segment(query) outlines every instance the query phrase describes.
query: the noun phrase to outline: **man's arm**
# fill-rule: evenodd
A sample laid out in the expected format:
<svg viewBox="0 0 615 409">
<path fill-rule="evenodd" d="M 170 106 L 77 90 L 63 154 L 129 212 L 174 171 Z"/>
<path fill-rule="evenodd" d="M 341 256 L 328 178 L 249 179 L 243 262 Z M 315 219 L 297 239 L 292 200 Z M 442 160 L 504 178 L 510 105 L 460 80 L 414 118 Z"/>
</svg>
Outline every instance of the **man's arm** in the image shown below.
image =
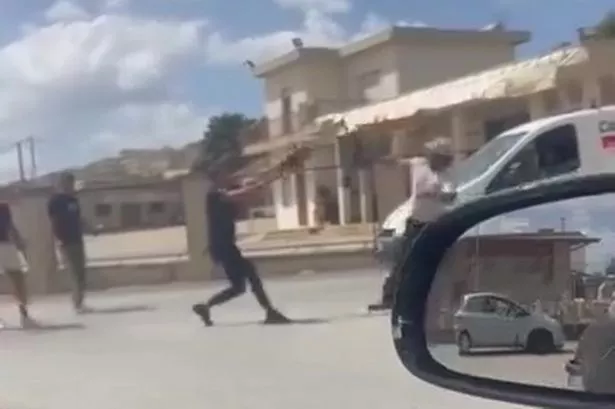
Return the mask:
<svg viewBox="0 0 615 409">
<path fill-rule="evenodd" d="M 284 173 L 283 169 L 279 165 L 262 173 L 261 173 L 256 181 L 238 188 L 226 190 L 227 195 L 234 200 L 241 200 L 247 198 L 251 194 L 267 185 L 268 185 L 277 179 L 283 177 Z"/>
<path fill-rule="evenodd" d="M 255 177 L 256 181 L 248 185 L 235 189 L 227 190 L 226 193 L 229 197 L 235 200 L 240 200 L 250 195 L 250 194 L 280 178 L 298 168 L 306 158 L 309 151 L 306 147 L 296 149 L 277 165 L 260 173 Z"/>
</svg>

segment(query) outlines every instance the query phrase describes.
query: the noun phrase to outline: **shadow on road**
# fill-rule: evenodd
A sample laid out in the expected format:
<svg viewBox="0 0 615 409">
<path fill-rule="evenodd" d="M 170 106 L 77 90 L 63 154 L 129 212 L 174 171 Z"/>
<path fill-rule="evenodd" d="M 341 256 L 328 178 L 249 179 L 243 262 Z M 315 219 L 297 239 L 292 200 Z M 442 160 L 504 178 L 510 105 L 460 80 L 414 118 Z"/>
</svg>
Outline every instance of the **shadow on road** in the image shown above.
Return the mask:
<svg viewBox="0 0 615 409">
<path fill-rule="evenodd" d="M 261 321 L 256 321 L 226 322 L 215 322 L 214 326 L 221 327 L 237 327 L 257 325 L 277 327 L 283 326 L 302 325 L 312 325 L 325 324 L 356 319 L 364 319 L 366 318 L 388 316 L 387 312 L 378 313 L 370 312 L 372 313 L 364 312 L 359 313 L 354 313 L 318 318 L 313 317 L 311 318 L 301 318 L 291 319 L 291 323 L 281 324 L 265 324 Z"/>
<path fill-rule="evenodd" d="M 86 328 L 84 324 L 78 323 L 41 323 L 35 328 L 23 328 L 20 326 L 5 326 L 0 332 L 5 331 L 11 331 L 29 333 L 34 333 L 51 332 L 69 330 L 82 330 Z"/>
<path fill-rule="evenodd" d="M 474 351 L 467 354 L 466 353 L 466 357 L 490 357 L 513 356 L 524 355 L 541 357 L 539 356 L 549 356 L 554 355 L 571 354 L 575 352 L 570 349 L 564 348 L 564 349 L 557 351 L 545 354 L 535 354 L 528 352 L 524 350 L 494 350 Z"/>
<path fill-rule="evenodd" d="M 88 310 L 87 315 L 97 315 L 114 314 L 118 314 L 138 312 L 148 312 L 155 311 L 157 308 L 150 305 L 131 305 L 126 306 L 99 307 L 93 307 L 89 312 Z"/>
</svg>

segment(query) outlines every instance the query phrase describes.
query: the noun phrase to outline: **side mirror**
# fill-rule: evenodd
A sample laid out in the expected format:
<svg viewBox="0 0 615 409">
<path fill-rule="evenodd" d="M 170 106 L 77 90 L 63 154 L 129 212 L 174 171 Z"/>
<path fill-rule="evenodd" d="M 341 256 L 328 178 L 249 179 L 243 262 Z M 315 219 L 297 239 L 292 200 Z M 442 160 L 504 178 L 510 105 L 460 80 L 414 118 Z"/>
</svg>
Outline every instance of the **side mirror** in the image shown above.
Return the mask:
<svg viewBox="0 0 615 409">
<path fill-rule="evenodd" d="M 592 300 L 579 300 L 578 296 L 570 297 L 570 305 L 562 306 L 561 296 L 569 290 L 570 277 L 563 275 L 576 268 L 569 268 L 577 259 L 570 254 L 583 250 L 588 271 L 593 273 L 594 260 L 607 266 L 608 254 L 615 231 L 615 175 L 592 175 L 558 180 L 524 189 L 502 191 L 463 204 L 426 226 L 415 240 L 403 263 L 401 277 L 391 318 L 395 348 L 406 369 L 415 376 L 434 385 L 474 396 L 543 408 L 612 408 L 615 396 L 615 353 L 594 350 L 603 343 L 607 349 L 613 346 L 607 341 L 597 342 L 615 332 L 615 319 L 592 316 Z M 451 311 L 455 311 L 455 298 L 449 288 L 460 277 L 467 277 L 470 292 L 477 296 L 492 295 L 522 304 L 540 299 L 545 313 L 558 314 L 558 320 L 542 316 L 530 317 L 527 328 L 508 331 L 496 321 L 476 324 L 480 331 L 454 326 Z M 593 379 L 583 379 L 584 390 L 572 389 L 566 382 L 566 363 L 577 350 L 592 351 L 580 364 L 584 375 Z M 479 353 L 482 347 L 489 348 L 491 352 Z M 580 325 L 588 325 L 584 331 L 579 331 Z M 605 218 L 606 210 L 614 213 Z M 494 346 L 503 347 L 494 353 Z M 592 217 L 592 208 L 598 210 Z"/>
</svg>

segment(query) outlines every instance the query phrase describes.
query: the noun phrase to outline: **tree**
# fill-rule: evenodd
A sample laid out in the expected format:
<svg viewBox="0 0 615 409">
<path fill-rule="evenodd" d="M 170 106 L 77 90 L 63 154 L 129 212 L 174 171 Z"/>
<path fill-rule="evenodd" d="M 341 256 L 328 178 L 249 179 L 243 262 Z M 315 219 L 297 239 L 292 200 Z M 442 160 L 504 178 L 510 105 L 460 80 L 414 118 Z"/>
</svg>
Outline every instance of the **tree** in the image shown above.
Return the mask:
<svg viewBox="0 0 615 409">
<path fill-rule="evenodd" d="M 604 38 L 615 39 L 615 9 L 606 13 L 605 15 L 600 21 L 595 28 L 596 38 Z"/>
<path fill-rule="evenodd" d="M 239 113 L 223 113 L 223 114 L 211 117 L 204 135 L 200 160 L 202 161 L 204 166 L 208 166 L 217 161 L 224 160 L 226 165 L 231 170 L 235 170 L 242 165 L 242 137 L 248 128 L 255 124 L 256 120 L 248 118 L 244 115 Z"/>
</svg>

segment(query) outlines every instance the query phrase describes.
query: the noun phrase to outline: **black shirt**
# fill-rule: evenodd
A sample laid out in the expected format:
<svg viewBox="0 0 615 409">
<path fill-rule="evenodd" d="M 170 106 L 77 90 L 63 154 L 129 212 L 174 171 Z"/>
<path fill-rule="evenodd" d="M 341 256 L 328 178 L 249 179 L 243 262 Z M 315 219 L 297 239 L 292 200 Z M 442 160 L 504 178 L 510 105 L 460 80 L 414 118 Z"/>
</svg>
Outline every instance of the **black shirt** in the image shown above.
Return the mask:
<svg viewBox="0 0 615 409">
<path fill-rule="evenodd" d="M 59 241 L 63 244 L 78 244 L 83 242 L 83 234 L 80 208 L 78 200 L 74 195 L 61 193 L 52 196 L 48 203 L 48 213 L 51 221 L 54 234 Z"/>
<path fill-rule="evenodd" d="M 208 235 L 209 247 L 214 254 L 227 249 L 235 245 L 236 237 L 235 227 L 236 211 L 234 204 L 228 196 L 223 191 L 212 189 L 207 194 L 206 202 L 207 206 Z"/>
<path fill-rule="evenodd" d="M 0 203 L 0 243 L 6 243 L 11 241 L 11 234 L 10 234 L 12 223 L 12 218 L 10 208 L 8 204 L 4 203 Z"/>
</svg>

